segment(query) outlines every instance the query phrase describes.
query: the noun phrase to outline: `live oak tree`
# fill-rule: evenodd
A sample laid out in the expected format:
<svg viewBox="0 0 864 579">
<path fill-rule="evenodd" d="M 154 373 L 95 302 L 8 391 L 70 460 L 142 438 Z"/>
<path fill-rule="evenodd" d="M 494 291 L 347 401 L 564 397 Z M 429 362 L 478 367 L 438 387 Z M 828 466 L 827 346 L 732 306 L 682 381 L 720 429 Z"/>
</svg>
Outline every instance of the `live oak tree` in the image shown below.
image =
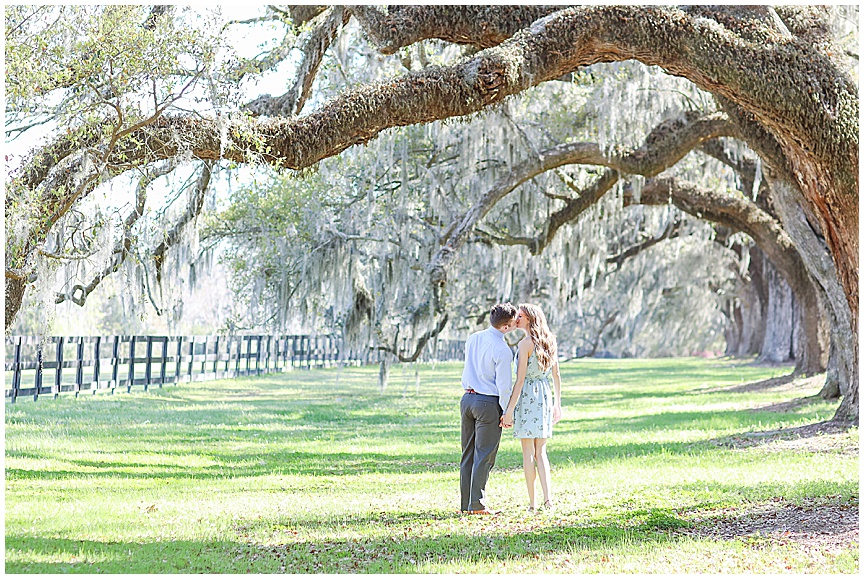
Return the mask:
<svg viewBox="0 0 864 579">
<path fill-rule="evenodd" d="M 164 71 L 149 77 L 130 63 L 117 65 L 122 50 L 95 61 L 100 68 L 91 70 L 78 46 L 62 45 L 69 52 L 56 68 L 36 67 L 53 77 L 46 88 L 71 94 L 84 89 L 88 96 L 70 132 L 57 131 L 49 142 L 34 152 L 7 181 L 6 326 L 11 324 L 41 259 L 58 253 L 45 248 L 56 226 L 98 184 L 135 169 L 145 174 L 176 158 L 268 164 L 281 168 L 302 169 L 375 137 L 384 129 L 472 115 L 547 81 L 558 79 L 596 63 L 636 60 L 682 78 L 713 95 L 738 138 L 756 153 L 783 225 L 809 273 L 825 294 L 833 324 L 846 334 L 834 346 L 844 351 L 839 378 L 843 398 L 837 419 L 857 421 L 858 393 L 857 351 L 858 285 L 858 90 L 831 32 L 829 9 L 812 7 L 600 6 L 584 7 L 402 6 L 385 9 L 357 6 L 303 8 L 303 13 L 275 8 L 268 16 L 301 26 L 299 73 L 283 95 L 217 106 L 215 113 L 191 113 L 167 107 L 207 71 L 215 86 L 261 72 L 286 57 L 296 33 L 289 26 L 283 43 L 259 59 L 212 74 L 211 52 L 178 42 L 175 49 L 158 52 L 167 61 Z M 433 38 L 467 47 L 463 58 L 350 88 L 301 116 L 324 52 L 352 18 L 385 55 Z M 151 46 L 139 36 L 157 27 L 161 35 L 179 30 L 169 11 L 158 7 L 125 21 L 120 37 L 140 39 L 131 46 Z M 20 50 L 30 41 L 32 14 L 7 10 L 7 80 L 28 77 L 8 64 L 9 44 Z M 27 113 L 26 105 L 48 93 L 40 78 L 23 83 L 15 115 Z M 436 283 L 446 283 L 446 269 L 430 269 Z M 121 99 L 131 85 L 138 98 Z M 119 8 L 103 12 L 107 17 L 121 13 Z M 104 40 L 94 33 L 93 46 Z"/>
</svg>

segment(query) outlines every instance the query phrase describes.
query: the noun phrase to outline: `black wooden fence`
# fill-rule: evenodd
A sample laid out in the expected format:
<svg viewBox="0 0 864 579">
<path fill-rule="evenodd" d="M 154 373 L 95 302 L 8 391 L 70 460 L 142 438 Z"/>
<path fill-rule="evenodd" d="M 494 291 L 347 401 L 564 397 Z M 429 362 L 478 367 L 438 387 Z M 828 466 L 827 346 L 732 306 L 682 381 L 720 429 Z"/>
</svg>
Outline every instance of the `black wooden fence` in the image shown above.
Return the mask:
<svg viewBox="0 0 864 579">
<path fill-rule="evenodd" d="M 14 402 L 20 396 L 33 396 L 35 401 L 41 395 L 50 394 L 55 397 L 62 393 L 107 390 L 112 393 L 120 387 L 130 392 L 134 386 L 142 386 L 145 392 L 150 386 L 236 377 L 305 368 L 333 367 L 338 364 L 358 365 L 378 361 L 381 353 L 343 351 L 341 338 L 330 336 L 286 335 L 250 335 L 246 336 L 125 336 L 49 337 L 12 336 L 5 339 L 6 352 L 5 369 L 8 381 L 11 373 L 11 383 L 4 388 L 4 396 Z M 431 355 L 440 360 L 462 359 L 464 343 L 457 341 L 440 341 Z"/>
</svg>

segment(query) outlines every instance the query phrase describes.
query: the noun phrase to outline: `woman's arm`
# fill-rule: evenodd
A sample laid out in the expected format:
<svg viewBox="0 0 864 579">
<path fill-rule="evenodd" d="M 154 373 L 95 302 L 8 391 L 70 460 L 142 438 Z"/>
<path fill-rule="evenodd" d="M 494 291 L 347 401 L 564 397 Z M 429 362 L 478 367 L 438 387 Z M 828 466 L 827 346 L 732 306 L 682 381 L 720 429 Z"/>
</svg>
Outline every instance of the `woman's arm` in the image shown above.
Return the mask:
<svg viewBox="0 0 864 579">
<path fill-rule="evenodd" d="M 562 414 L 561 399 L 561 383 L 559 366 L 557 360 L 553 363 L 552 371 L 552 375 L 554 387 L 553 421 L 553 424 L 557 423 L 561 418 Z"/>
<path fill-rule="evenodd" d="M 512 426 L 513 422 L 513 416 L 517 402 L 522 390 L 527 372 L 528 359 L 533 349 L 533 343 L 528 336 L 519 343 L 518 352 L 517 378 L 505 413 L 502 419 L 502 426 L 507 427 Z"/>
</svg>

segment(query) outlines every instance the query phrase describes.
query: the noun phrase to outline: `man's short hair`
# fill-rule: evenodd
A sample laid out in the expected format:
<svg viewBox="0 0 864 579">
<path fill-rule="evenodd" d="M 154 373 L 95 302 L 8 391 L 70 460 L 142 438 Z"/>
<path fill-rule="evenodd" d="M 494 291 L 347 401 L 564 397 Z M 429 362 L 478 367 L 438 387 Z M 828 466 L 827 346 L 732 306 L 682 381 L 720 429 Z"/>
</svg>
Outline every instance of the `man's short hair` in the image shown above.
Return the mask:
<svg viewBox="0 0 864 579">
<path fill-rule="evenodd" d="M 515 306 L 508 302 L 494 305 L 490 313 L 490 324 L 496 328 L 499 328 L 511 322 L 517 315 L 517 310 Z"/>
</svg>

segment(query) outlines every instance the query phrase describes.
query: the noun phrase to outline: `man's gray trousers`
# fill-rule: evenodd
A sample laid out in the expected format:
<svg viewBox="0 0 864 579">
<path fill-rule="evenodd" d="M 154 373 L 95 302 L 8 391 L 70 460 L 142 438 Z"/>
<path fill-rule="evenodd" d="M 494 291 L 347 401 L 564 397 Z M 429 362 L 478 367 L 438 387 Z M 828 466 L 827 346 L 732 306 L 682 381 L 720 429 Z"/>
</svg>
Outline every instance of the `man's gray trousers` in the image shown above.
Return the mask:
<svg viewBox="0 0 864 579">
<path fill-rule="evenodd" d="M 460 469 L 461 511 L 473 511 L 485 509 L 485 490 L 490 471 L 494 465 L 502 433 L 500 421 L 503 412 L 500 406 L 499 397 L 473 393 L 466 393 L 461 400 L 461 432 L 462 454 Z"/>
</svg>

